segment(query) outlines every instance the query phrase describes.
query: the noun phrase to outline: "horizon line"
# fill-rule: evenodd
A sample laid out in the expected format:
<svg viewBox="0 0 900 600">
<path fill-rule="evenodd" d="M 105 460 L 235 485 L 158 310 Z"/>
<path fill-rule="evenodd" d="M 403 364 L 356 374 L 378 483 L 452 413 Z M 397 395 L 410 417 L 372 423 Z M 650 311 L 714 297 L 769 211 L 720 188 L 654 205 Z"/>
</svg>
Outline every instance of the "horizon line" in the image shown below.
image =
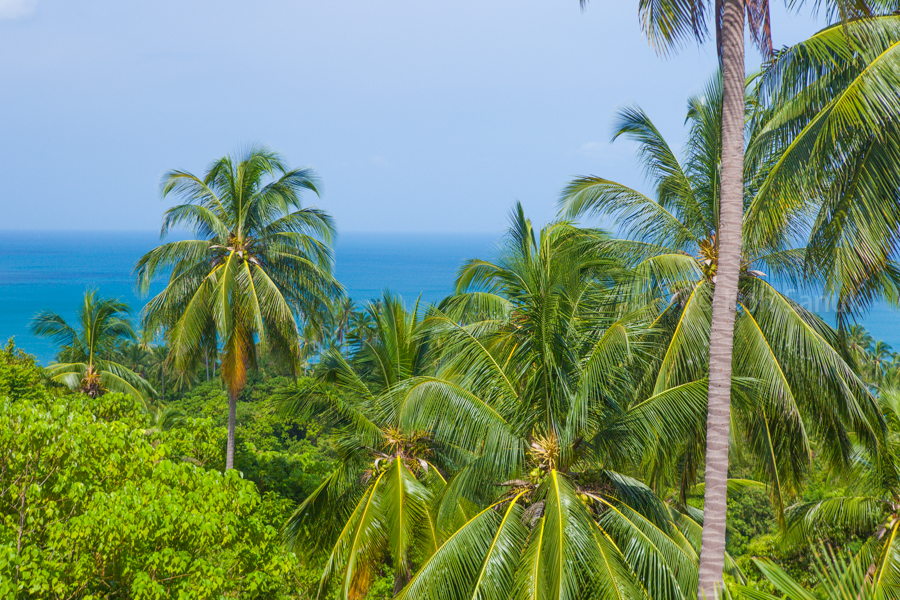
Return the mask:
<svg viewBox="0 0 900 600">
<path fill-rule="evenodd" d="M 0 228 L 0 233 L 102 233 L 119 233 L 123 232 L 136 233 L 152 233 L 157 234 L 159 230 L 132 228 L 110 229 L 89 229 L 35 228 Z M 491 231 L 487 230 L 456 230 L 450 231 L 442 230 L 355 230 L 338 230 L 336 234 L 339 238 L 340 234 L 421 234 L 425 235 L 444 234 L 455 234 L 502 235 L 506 230 Z M 189 230 L 173 230 L 174 233 L 189 233 Z"/>
</svg>

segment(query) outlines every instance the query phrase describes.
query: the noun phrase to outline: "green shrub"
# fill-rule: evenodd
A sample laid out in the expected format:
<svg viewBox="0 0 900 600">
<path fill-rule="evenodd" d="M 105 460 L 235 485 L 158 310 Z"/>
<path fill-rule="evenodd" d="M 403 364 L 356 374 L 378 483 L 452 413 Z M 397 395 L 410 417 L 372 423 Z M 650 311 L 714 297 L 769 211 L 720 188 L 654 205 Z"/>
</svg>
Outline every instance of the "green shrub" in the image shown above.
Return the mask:
<svg viewBox="0 0 900 600">
<path fill-rule="evenodd" d="M 278 528 L 294 504 L 273 494 L 261 496 L 254 485 L 235 471 L 224 473 L 197 466 L 218 452 L 220 432 L 209 419 L 189 420 L 185 427 L 159 432 L 148 428 L 149 419 L 142 406 L 126 395 L 108 394 L 95 399 L 44 387 L 40 370 L 9 348 L 0 354 L 0 382 L 5 386 L 0 397 L 0 598 L 73 598 L 194 599 L 230 597 L 251 598 L 304 597 L 311 589 L 303 587 L 310 576 L 281 545 Z"/>
</svg>

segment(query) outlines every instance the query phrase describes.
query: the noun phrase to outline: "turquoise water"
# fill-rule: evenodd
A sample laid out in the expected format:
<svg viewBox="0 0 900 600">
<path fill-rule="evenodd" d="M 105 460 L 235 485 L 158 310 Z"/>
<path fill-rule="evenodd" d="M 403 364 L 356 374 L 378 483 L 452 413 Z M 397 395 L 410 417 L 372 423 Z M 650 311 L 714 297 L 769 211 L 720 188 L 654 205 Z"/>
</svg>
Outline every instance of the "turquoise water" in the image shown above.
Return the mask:
<svg viewBox="0 0 900 600">
<path fill-rule="evenodd" d="M 28 331 L 29 320 L 40 310 L 50 310 L 72 319 L 86 289 L 96 288 L 102 296 L 118 298 L 130 304 L 136 314 L 145 301 L 139 297 L 133 285 L 132 269 L 139 257 L 160 243 L 156 232 L 112 232 L 0 231 L 0 343 L 14 336 L 17 346 L 34 355 L 45 364 L 54 358 L 55 350 L 51 343 L 31 335 Z M 349 296 L 360 304 L 380 296 L 385 287 L 410 302 L 421 296 L 424 301 L 435 302 L 451 293 L 456 273 L 463 261 L 470 258 L 491 256 L 500 234 L 381 234 L 347 233 L 340 236 L 335 248 L 336 276 L 346 288 Z M 150 292 L 160 291 L 162 284 L 157 284 Z"/>
<path fill-rule="evenodd" d="M 133 286 L 132 269 L 138 258 L 160 242 L 156 232 L 111 232 L 7 231 L 0 234 L 0 343 L 14 336 L 17 344 L 46 364 L 55 354 L 53 345 L 28 333 L 28 323 L 38 310 L 51 310 L 72 319 L 86 289 L 97 288 L 102 296 L 118 298 L 130 304 L 137 313 L 143 303 Z M 468 258 L 491 256 L 500 236 L 487 234 L 386 234 L 345 233 L 341 235 L 335 249 L 337 277 L 347 289 L 348 295 L 359 303 L 378 297 L 386 287 L 409 302 L 420 296 L 427 302 L 435 302 L 452 292 L 454 278 L 461 263 Z M 882 339 L 900 351 L 900 329 L 897 325 L 897 311 L 880 303 L 862 321 L 876 339 Z M 795 300 L 830 320 L 833 314 L 816 295 L 790 293 Z M 158 283 L 150 292 L 157 292 L 162 286 Z"/>
</svg>

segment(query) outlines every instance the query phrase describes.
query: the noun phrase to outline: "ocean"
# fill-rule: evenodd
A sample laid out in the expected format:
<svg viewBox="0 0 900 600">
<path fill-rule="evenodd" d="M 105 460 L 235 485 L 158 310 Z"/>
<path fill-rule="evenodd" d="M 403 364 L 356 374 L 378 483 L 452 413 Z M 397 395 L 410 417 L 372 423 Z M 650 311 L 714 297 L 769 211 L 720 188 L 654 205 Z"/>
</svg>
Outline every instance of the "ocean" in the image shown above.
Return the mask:
<svg viewBox="0 0 900 600">
<path fill-rule="evenodd" d="M 0 262 L 0 344 L 13 336 L 17 346 L 34 355 L 43 365 L 53 360 L 56 348 L 48 341 L 34 336 L 28 331 L 29 322 L 38 311 L 49 310 L 73 320 L 86 289 L 97 289 L 101 296 L 117 298 L 131 305 L 136 316 L 146 300 L 138 295 L 134 285 L 133 268 L 139 257 L 160 243 L 158 233 L 143 231 L 114 232 L 0 231 L 0 254 L 6 258 Z M 469 258 L 486 258 L 492 255 L 501 234 L 344 233 L 340 235 L 335 247 L 335 274 L 351 298 L 361 305 L 382 295 L 387 288 L 410 304 L 420 297 L 425 302 L 437 302 L 453 291 L 453 283 L 460 265 Z M 151 295 L 162 289 L 163 281 L 150 288 Z"/>
<path fill-rule="evenodd" d="M 52 343 L 29 334 L 28 323 L 39 310 L 52 310 L 72 320 L 86 289 L 97 289 L 102 296 L 119 298 L 131 305 L 136 315 L 146 300 L 137 295 L 132 270 L 139 257 L 160 243 L 158 233 L 144 231 L 112 232 L 0 231 L 0 344 L 13 336 L 17 345 L 46 365 L 54 358 L 55 350 Z M 350 297 L 360 304 L 381 296 L 383 290 L 389 289 L 409 303 L 420 297 L 424 302 L 437 302 L 453 291 L 453 283 L 460 265 L 468 258 L 491 258 L 502 234 L 344 233 L 339 236 L 335 249 L 335 273 Z M 860 322 L 875 336 L 900 351 L 900 332 L 896 310 L 882 303 L 875 306 Z M 832 322 L 834 316 L 816 295 L 788 294 Z M 151 294 L 161 290 L 163 283 L 159 281 L 151 290 Z"/>
</svg>

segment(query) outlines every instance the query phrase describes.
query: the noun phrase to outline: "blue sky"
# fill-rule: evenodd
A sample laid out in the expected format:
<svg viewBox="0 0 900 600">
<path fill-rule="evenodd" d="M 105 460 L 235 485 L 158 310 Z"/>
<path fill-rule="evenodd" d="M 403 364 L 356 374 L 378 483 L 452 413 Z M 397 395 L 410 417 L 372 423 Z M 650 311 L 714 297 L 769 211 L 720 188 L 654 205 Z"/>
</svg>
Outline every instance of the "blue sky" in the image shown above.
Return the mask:
<svg viewBox="0 0 900 600">
<path fill-rule="evenodd" d="M 674 146 L 684 143 L 683 118 L 687 96 L 700 90 L 716 66 L 714 47 L 688 46 L 672 59 L 659 58 L 641 37 L 635 0 L 593 0 L 583 12 L 577 0 L 385 0 L 226 1 L 0 0 L 0 181 L 0 229 L 158 229 L 162 210 L 173 201 L 159 200 L 158 179 L 168 169 L 179 168 L 201 173 L 212 159 L 257 142 L 281 152 L 291 166 L 314 166 L 324 181 L 324 197 L 313 201 L 332 213 L 342 231 L 501 231 L 512 204 L 519 199 L 536 222 L 551 220 L 560 188 L 575 175 L 596 174 L 641 187 L 642 179 L 628 142 L 609 143 L 611 119 L 617 107 L 636 102 L 653 117 Z M 778 4 L 773 29 L 776 46 L 796 42 L 819 28 L 808 12 L 789 14 Z M 752 52 L 747 65 L 759 64 Z"/>
</svg>

